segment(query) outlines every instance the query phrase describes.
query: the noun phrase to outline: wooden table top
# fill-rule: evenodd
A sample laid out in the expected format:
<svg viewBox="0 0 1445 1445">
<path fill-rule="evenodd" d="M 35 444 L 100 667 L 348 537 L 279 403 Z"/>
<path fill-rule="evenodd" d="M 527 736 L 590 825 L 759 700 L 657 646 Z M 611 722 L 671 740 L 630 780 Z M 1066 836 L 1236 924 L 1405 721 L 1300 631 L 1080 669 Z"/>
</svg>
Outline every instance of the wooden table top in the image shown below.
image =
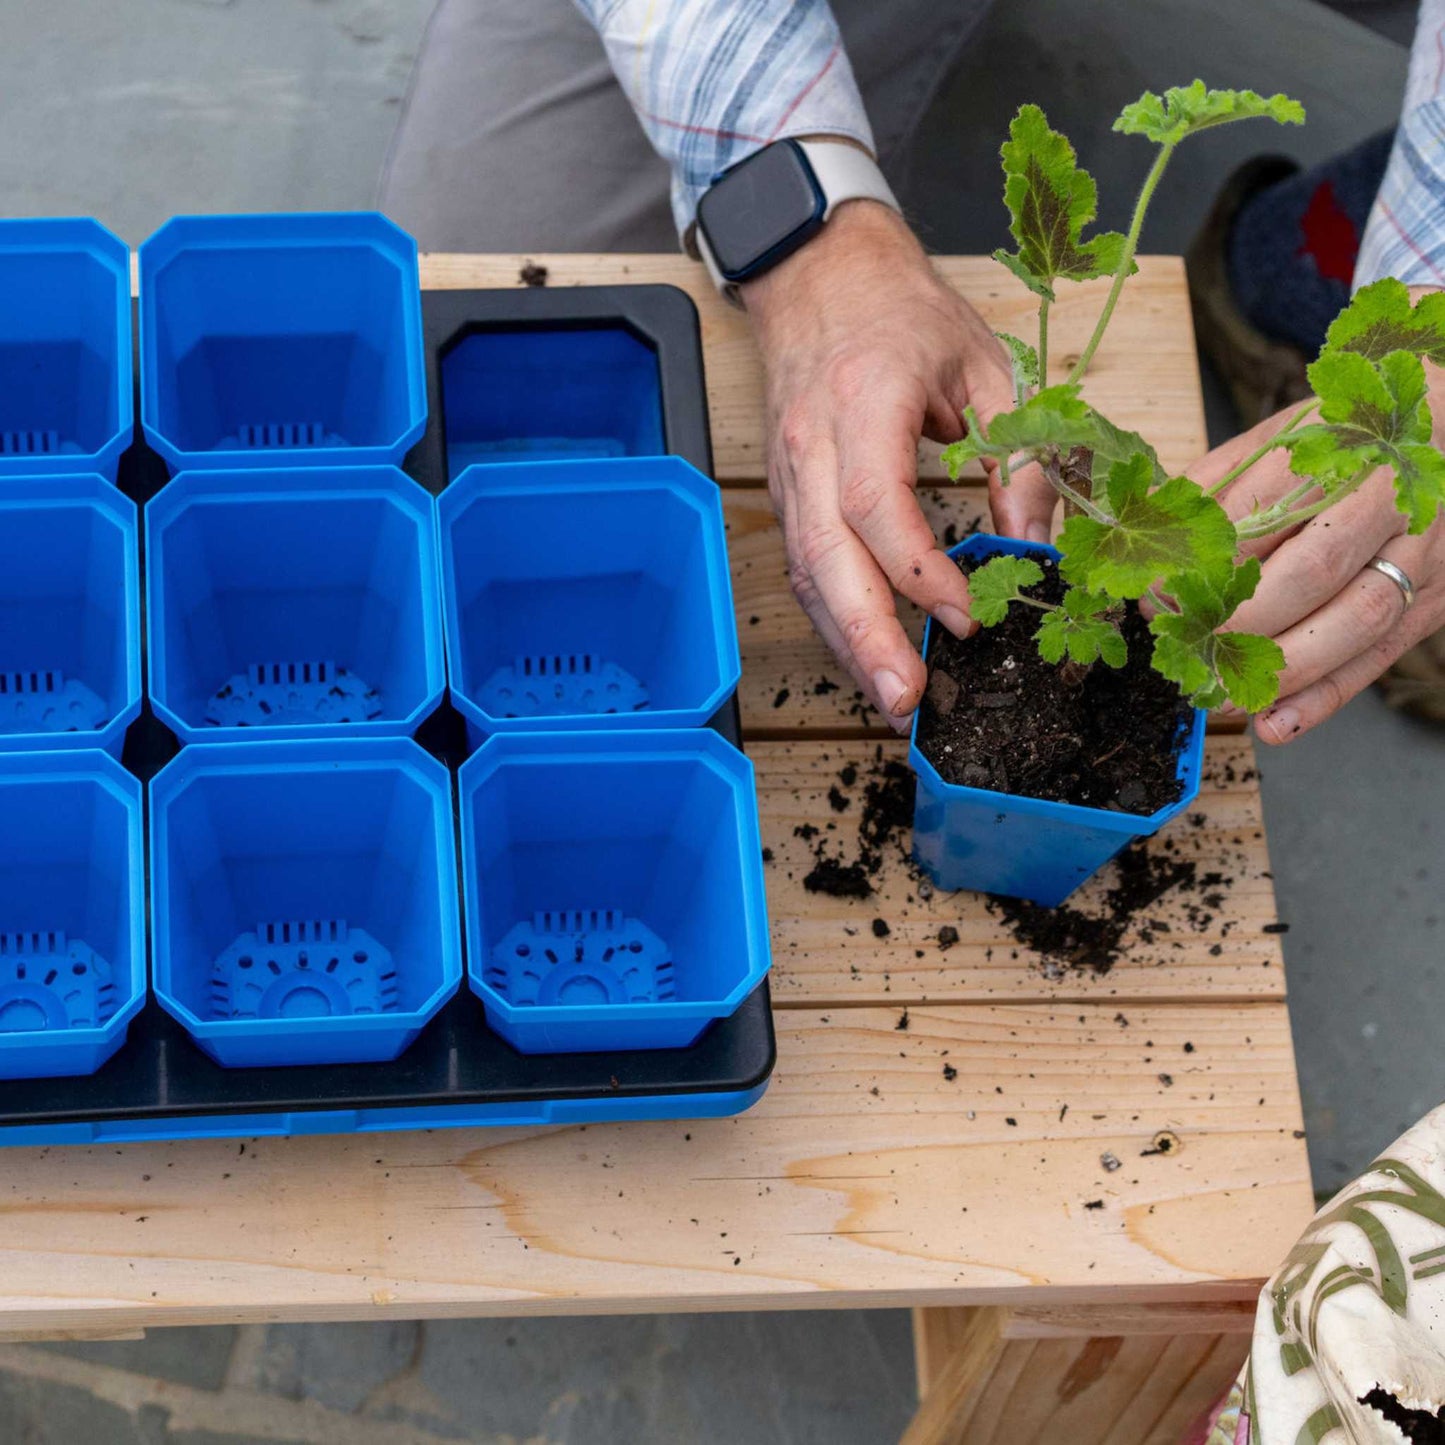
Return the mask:
<svg viewBox="0 0 1445 1445">
<path fill-rule="evenodd" d="M 744 668 L 744 726 L 758 771 L 775 959 L 779 1065 L 763 1102 L 739 1119 L 0 1151 L 0 1336 L 118 1332 L 168 1324 L 638 1310 L 1009 1303 L 1054 1310 L 1246 1303 L 1313 1212 L 1273 899 L 1252 752 L 1240 737 L 1212 736 L 1199 805 L 1150 844 L 1148 863 L 1171 887 L 1127 928 L 1107 973 L 1045 957 L 974 895 L 929 894 L 904 864 L 907 830 L 878 822 L 903 749 L 857 703 L 787 593 L 780 541 L 762 490 L 761 378 L 742 318 L 716 300 L 697 266 L 673 257 L 538 256 L 554 285 L 653 280 L 684 286 L 701 309 L 719 479 L 724 481 Z M 1205 430 L 1181 263 L 1145 257 L 1087 380 L 1089 392 L 1119 423 L 1145 431 L 1175 467 L 1203 451 Z M 990 261 L 955 257 L 940 264 L 996 324 L 1017 330 L 1027 302 Z M 424 257 L 425 286 L 515 286 L 523 257 Z M 868 898 L 840 900 L 803 886 L 820 853 L 849 864 L 875 859 Z M 1099 292 L 1070 287 L 1052 313 L 1058 366 L 1083 342 Z M 929 489 L 926 502 L 940 528 L 966 526 L 982 509 L 979 488 Z M 1083 931 L 1102 915 L 1112 869 L 1077 898 Z"/>
</svg>

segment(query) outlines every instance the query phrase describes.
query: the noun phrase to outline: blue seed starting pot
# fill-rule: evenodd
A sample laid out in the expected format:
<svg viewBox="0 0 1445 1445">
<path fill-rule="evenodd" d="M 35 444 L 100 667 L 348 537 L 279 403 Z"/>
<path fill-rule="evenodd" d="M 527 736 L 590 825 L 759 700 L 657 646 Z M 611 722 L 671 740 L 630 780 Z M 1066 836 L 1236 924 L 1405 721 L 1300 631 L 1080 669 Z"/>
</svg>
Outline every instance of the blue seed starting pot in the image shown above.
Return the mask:
<svg viewBox="0 0 1445 1445">
<path fill-rule="evenodd" d="M 106 754 L 92 750 L 0 755 L 0 785 L 4 798 L 4 827 L 0 831 L 0 1080 L 93 1074 L 121 1045 L 146 996 L 144 877 L 141 785 Z"/>
<path fill-rule="evenodd" d="M 0 287 L 6 299 L 0 310 L 0 476 L 95 472 L 114 482 L 120 453 L 130 445 L 133 432 L 132 342 L 129 250 L 117 236 L 90 219 L 13 219 L 0 221 Z"/>
<path fill-rule="evenodd" d="M 1199 793 L 1207 713 L 1196 709 L 1190 727 L 1179 740 L 1178 774 L 1184 786 L 1178 801 L 1148 816 L 1025 797 L 945 782 L 918 746 L 918 713 L 914 719 L 909 758 L 917 778 L 913 854 L 939 889 L 997 893 L 1055 907 L 1134 839 L 1149 836 L 1188 807 Z M 998 552 L 1059 560 L 1056 548 L 979 533 L 950 550 L 950 557 L 976 557 Z M 923 646 L 926 659 L 934 623 L 928 621 Z"/>
<path fill-rule="evenodd" d="M 459 986 L 461 967 L 450 778 L 444 766 L 405 738 L 187 747 L 151 782 L 154 985 L 158 1001 L 218 1063 L 229 1067 L 386 1061 L 398 1057 Z"/>
<path fill-rule="evenodd" d="M 141 702 L 140 613 L 136 506 L 102 477 L 78 475 L 0 481 L 0 530 L 6 561 L 0 572 L 0 751 L 101 747 L 119 757 L 128 725 L 139 715 Z"/>
<path fill-rule="evenodd" d="M 677 457 L 475 466 L 444 492 L 438 502 L 451 699 L 466 718 L 473 747 L 489 732 L 690 727 L 705 724 L 737 687 L 740 664 L 720 492 L 715 484 Z"/>
<path fill-rule="evenodd" d="M 146 506 L 150 696 L 157 716 L 185 742 L 231 740 L 264 730 L 268 738 L 411 733 L 441 700 L 445 677 L 433 508 L 429 495 L 394 467 L 324 470 L 182 473 Z"/>
<path fill-rule="evenodd" d="M 412 239 L 382 216 L 370 213 L 177 217 L 168 222 L 140 247 L 142 421 L 147 440 L 174 470 L 200 467 L 343 466 L 399 462 L 425 429 L 427 409 L 416 245 Z"/>
<path fill-rule="evenodd" d="M 756 799 L 751 763 L 711 730 L 579 735 L 541 734 L 493 737 L 461 770 L 463 865 L 471 988 L 484 1001 L 489 1025 L 523 1053 L 679 1048 L 692 1044 L 709 1024 L 732 1014 L 769 971 L 770 956 Z"/>
</svg>

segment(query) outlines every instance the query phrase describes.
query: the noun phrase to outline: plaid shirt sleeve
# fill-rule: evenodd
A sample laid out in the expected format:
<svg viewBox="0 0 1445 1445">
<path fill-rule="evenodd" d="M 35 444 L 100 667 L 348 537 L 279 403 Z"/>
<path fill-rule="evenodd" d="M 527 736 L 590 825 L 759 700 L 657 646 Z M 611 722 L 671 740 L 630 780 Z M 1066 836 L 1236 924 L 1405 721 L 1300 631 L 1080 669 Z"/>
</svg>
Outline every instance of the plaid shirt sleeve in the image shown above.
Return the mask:
<svg viewBox="0 0 1445 1445">
<path fill-rule="evenodd" d="M 656 150 L 672 167 L 672 207 L 680 236 L 689 238 L 698 199 L 720 171 L 779 138 L 827 134 L 849 137 L 873 151 L 872 133 L 828 0 L 575 0 L 598 29 L 618 79 Z"/>
<path fill-rule="evenodd" d="M 1412 285 L 1445 285 L 1445 0 L 1422 0 L 1411 56 L 1403 110 L 1386 173 L 1366 227 L 1353 279 L 1356 287 L 1390 275 Z"/>
</svg>

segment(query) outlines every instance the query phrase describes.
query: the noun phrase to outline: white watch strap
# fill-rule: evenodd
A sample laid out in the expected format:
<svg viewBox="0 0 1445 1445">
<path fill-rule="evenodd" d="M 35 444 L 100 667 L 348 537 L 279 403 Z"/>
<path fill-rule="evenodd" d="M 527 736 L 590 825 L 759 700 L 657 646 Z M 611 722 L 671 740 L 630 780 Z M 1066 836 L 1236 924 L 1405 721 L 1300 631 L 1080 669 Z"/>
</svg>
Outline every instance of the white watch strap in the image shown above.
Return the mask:
<svg viewBox="0 0 1445 1445">
<path fill-rule="evenodd" d="M 807 158 L 824 196 L 824 221 L 844 202 L 856 199 L 875 200 L 901 213 L 901 208 L 876 162 L 863 151 L 842 141 L 808 140 L 795 142 Z M 723 296 L 735 305 L 741 305 L 737 286 L 722 275 L 700 224 L 694 232 L 698 250 L 714 284 Z"/>
</svg>

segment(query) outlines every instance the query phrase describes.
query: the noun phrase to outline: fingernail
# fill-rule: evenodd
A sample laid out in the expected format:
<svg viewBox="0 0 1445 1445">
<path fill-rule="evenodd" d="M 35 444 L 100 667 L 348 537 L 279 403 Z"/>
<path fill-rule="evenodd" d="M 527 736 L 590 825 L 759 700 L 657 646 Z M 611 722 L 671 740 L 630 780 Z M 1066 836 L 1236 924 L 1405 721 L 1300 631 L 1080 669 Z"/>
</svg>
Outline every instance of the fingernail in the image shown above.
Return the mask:
<svg viewBox="0 0 1445 1445">
<path fill-rule="evenodd" d="M 1284 706 L 1263 715 L 1258 721 L 1267 725 L 1272 740 L 1278 742 L 1288 742 L 1300 729 L 1300 716 L 1295 708 Z"/>
<path fill-rule="evenodd" d="M 908 689 L 903 679 L 891 670 L 883 669 L 873 674 L 873 681 L 876 694 L 886 711 L 896 716 L 900 714 L 900 705 Z"/>
<path fill-rule="evenodd" d="M 1048 524 L 1041 521 L 1032 521 L 1027 524 L 1025 535 L 1029 542 L 1040 544 L 1046 544 L 1050 541 Z"/>
<path fill-rule="evenodd" d="M 969 617 L 959 608 L 951 604 L 945 604 L 938 607 L 934 613 L 935 618 L 957 638 L 967 638 L 973 633 L 974 625 Z"/>
</svg>

